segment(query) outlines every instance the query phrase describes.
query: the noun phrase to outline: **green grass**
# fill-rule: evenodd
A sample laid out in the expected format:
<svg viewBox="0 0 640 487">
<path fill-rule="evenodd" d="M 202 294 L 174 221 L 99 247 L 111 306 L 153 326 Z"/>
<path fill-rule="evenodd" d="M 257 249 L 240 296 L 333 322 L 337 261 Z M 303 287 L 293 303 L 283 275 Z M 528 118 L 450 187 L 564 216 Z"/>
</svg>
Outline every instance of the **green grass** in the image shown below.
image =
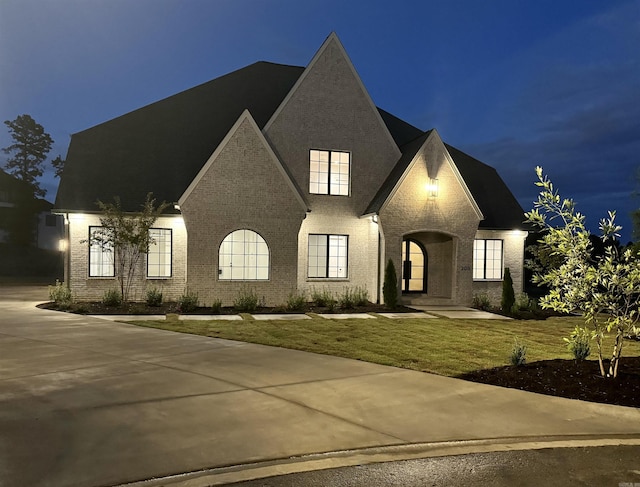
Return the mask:
<svg viewBox="0 0 640 487">
<path fill-rule="evenodd" d="M 390 319 L 386 318 L 337 320 L 315 317 L 309 320 L 281 321 L 181 321 L 176 320 L 135 322 L 133 324 L 180 332 L 282 347 L 360 360 L 450 376 L 454 376 L 474 370 L 507 365 L 515 336 L 528 347 L 527 362 L 557 358 L 572 359 L 562 338 L 569 335 L 575 326 L 584 322 L 578 317 L 549 318 L 543 321 L 452 319 Z M 624 367 L 624 356 L 640 356 L 640 343 L 625 341 L 622 365 Z M 595 343 L 590 358 L 595 359 Z M 606 342 L 604 350 L 608 353 L 610 348 Z"/>
</svg>

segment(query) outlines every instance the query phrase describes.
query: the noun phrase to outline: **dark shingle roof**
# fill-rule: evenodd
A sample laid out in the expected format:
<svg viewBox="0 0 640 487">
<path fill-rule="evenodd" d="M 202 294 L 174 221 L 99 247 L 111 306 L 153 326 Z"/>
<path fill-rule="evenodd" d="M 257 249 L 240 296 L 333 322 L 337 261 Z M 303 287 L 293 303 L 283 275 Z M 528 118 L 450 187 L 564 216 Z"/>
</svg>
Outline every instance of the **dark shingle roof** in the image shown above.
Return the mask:
<svg viewBox="0 0 640 487">
<path fill-rule="evenodd" d="M 124 210 L 138 210 L 148 192 L 152 191 L 158 201 L 176 202 L 244 110 L 248 109 L 260 128 L 264 126 L 302 73 L 305 68 L 259 62 L 73 135 L 67 156 L 64 174 L 58 190 L 55 206 L 59 209 L 96 211 L 96 200 L 111 201 L 115 195 L 120 197 Z"/>
<path fill-rule="evenodd" d="M 445 143 L 446 147 L 485 218 L 478 227 L 485 229 L 528 229 L 527 225 L 523 223 L 524 219 L 524 211 L 495 169 L 483 163 L 450 145 Z"/>
<path fill-rule="evenodd" d="M 263 128 L 306 68 L 259 62 L 218 78 L 73 135 L 67 156 L 64 173 L 58 191 L 55 204 L 56 209 L 95 211 L 97 199 L 108 202 L 118 195 L 125 210 L 137 210 L 150 190 L 158 201 L 176 202 L 244 110 L 248 109 L 259 127 Z M 522 228 L 523 211 L 495 170 L 451 146 L 446 146 L 485 217 L 479 227 L 497 229 Z M 403 154 L 371 202 L 364 214 L 377 213 L 429 134 L 383 110 L 377 110 Z"/>
</svg>

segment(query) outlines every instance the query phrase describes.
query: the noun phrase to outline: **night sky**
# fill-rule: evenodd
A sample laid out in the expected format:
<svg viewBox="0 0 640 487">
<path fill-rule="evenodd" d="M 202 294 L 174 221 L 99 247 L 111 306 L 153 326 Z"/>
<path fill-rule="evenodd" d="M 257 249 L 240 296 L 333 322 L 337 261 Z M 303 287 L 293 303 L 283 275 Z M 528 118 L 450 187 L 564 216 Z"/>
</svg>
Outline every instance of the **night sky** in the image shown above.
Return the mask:
<svg viewBox="0 0 640 487">
<path fill-rule="evenodd" d="M 575 199 L 593 231 L 608 209 L 617 209 L 624 244 L 630 239 L 629 212 L 640 204 L 633 194 L 640 186 L 635 177 L 640 164 L 640 1 L 545 0 L 349 1 L 273 0 L 0 0 L 0 121 L 13 120 L 19 114 L 29 113 L 56 140 L 50 156 L 65 155 L 72 134 L 260 60 L 305 67 L 332 30 L 338 35 L 376 105 L 425 130 L 435 127 L 445 141 L 497 168 L 526 211 L 536 196 L 534 167 L 541 164 L 563 194 Z M 49 173 L 42 180 L 49 201 L 54 201 L 57 182 Z M 11 144 L 5 125 L 0 126 L 0 148 Z"/>
</svg>

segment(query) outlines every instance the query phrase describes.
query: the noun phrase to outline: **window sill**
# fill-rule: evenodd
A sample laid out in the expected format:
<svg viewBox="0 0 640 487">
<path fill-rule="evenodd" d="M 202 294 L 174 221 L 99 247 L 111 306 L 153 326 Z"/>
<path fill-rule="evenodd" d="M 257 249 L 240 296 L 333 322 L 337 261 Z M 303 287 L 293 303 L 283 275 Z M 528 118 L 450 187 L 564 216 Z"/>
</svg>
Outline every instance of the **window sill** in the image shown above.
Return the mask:
<svg viewBox="0 0 640 487">
<path fill-rule="evenodd" d="M 308 278 L 307 277 L 306 282 L 350 282 L 350 278 Z"/>
<path fill-rule="evenodd" d="M 498 279 L 473 279 L 473 282 L 503 282 L 504 279 L 502 278 Z"/>
</svg>

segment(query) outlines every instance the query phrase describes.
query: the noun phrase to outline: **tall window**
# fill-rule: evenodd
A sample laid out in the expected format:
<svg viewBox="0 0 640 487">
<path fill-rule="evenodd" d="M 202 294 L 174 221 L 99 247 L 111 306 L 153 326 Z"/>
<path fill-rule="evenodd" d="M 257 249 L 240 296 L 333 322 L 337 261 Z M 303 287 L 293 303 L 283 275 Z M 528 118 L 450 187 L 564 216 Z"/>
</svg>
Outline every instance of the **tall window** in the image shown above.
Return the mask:
<svg viewBox="0 0 640 487">
<path fill-rule="evenodd" d="M 326 235 L 310 234 L 308 246 L 308 277 L 313 278 L 347 278 L 348 248 L 348 236 L 344 235 Z"/>
<path fill-rule="evenodd" d="M 350 161 L 350 155 L 348 152 L 317 150 L 310 150 L 310 175 L 309 192 L 314 194 L 349 195 Z"/>
<path fill-rule="evenodd" d="M 149 229 L 149 235 L 153 243 L 150 244 L 147 255 L 147 278 L 169 278 L 172 274 L 172 229 Z"/>
<path fill-rule="evenodd" d="M 264 239 L 258 233 L 244 229 L 235 231 L 226 236 L 221 244 L 219 251 L 219 280 L 269 280 L 269 249 Z"/>
<path fill-rule="evenodd" d="M 95 236 L 103 231 L 103 227 L 89 226 L 89 277 L 115 277 L 114 254 L 112 246 L 105 244 L 98 243 L 94 239 Z"/>
<path fill-rule="evenodd" d="M 473 279 L 478 280 L 501 280 L 503 276 L 503 241 L 494 239 L 474 239 L 473 260 Z"/>
</svg>

